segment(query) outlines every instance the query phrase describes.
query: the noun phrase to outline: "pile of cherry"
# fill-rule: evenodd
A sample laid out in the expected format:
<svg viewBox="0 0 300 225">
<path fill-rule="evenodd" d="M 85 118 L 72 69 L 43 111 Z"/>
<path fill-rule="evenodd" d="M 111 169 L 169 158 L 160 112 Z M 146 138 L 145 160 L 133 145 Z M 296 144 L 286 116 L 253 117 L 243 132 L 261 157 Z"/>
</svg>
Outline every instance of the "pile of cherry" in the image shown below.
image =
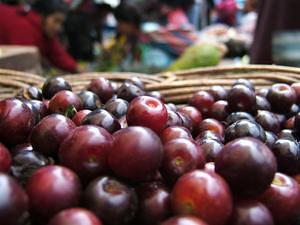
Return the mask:
<svg viewBox="0 0 300 225">
<path fill-rule="evenodd" d="M 181 106 L 165 103 L 159 92 L 145 92 L 143 84 L 139 78 L 135 77 L 126 81 L 120 86 L 102 78 L 91 81 L 86 90 L 78 94 L 72 93 L 71 86 L 62 78 L 53 78 L 46 81 L 42 89 L 33 87 L 19 93 L 17 97 L 0 101 L 0 176 L 0 225 L 159 225 L 294 225 L 299 223 L 300 213 L 300 107 L 300 82 L 292 85 L 282 84 L 275 84 L 268 89 L 255 90 L 251 81 L 240 79 L 228 90 L 220 86 L 214 86 L 208 91 L 200 91 L 194 94 L 187 105 Z"/>
</svg>

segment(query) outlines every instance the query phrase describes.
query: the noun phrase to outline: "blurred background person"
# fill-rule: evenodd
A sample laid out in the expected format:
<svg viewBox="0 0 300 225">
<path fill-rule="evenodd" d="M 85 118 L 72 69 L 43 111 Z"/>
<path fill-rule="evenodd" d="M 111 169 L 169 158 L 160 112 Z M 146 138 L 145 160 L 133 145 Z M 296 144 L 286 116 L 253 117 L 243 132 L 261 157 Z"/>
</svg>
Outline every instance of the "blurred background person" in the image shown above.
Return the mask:
<svg viewBox="0 0 300 225">
<path fill-rule="evenodd" d="M 236 24 L 236 18 L 238 10 L 237 3 L 236 5 L 236 0 L 220 0 L 216 5 L 217 20 L 216 22 L 225 24 L 231 26 L 235 26 Z"/>
<path fill-rule="evenodd" d="M 59 41 L 58 36 L 62 29 L 62 26 L 65 20 L 66 15 L 68 11 L 68 5 L 62 0 L 36 0 L 30 8 L 23 5 L 17 6 L 12 6 L 0 3 L 0 44 L 5 45 L 16 45 L 35 46 L 39 49 L 41 56 L 54 66 L 64 71 L 73 73 L 74 72 L 78 72 L 78 68 L 76 62 L 68 53 Z"/>
<path fill-rule="evenodd" d="M 251 63 L 258 64 L 270 64 L 274 63 L 283 65 L 296 66 L 300 66 L 300 13 L 300 0 L 271 0 L 273 1 L 265 0 L 259 0 L 258 21 L 251 53 Z"/>
</svg>

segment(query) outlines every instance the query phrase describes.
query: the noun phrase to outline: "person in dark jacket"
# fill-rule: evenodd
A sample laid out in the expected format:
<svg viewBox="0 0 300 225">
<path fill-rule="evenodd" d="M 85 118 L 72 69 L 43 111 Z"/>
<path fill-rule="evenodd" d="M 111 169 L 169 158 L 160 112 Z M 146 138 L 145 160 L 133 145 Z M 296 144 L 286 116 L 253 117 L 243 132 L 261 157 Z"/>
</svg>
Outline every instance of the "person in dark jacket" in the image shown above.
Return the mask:
<svg viewBox="0 0 300 225">
<path fill-rule="evenodd" d="M 68 10 L 68 6 L 61 0 L 36 0 L 31 9 L 23 5 L 17 6 L 12 6 L 0 3 L 0 45 L 13 45 L 36 46 L 39 50 L 43 58 L 47 59 L 51 64 L 60 69 L 67 72 L 77 72 L 77 65 L 73 58 L 69 55 L 59 41 L 57 37 L 60 31 L 65 18 L 65 16 Z"/>
<path fill-rule="evenodd" d="M 259 0 L 259 13 L 254 42 L 251 51 L 251 63 L 256 64 L 270 64 L 274 63 L 278 64 L 294 66 L 300 66 L 300 12 L 300 0 Z"/>
</svg>

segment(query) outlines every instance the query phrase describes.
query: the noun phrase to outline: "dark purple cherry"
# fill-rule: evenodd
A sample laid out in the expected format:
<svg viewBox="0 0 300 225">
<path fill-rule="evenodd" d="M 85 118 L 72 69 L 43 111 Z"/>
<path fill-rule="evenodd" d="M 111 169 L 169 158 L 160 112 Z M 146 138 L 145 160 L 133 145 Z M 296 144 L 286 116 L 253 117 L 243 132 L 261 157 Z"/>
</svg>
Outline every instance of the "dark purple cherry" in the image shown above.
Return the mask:
<svg viewBox="0 0 300 225">
<path fill-rule="evenodd" d="M 70 85 L 66 80 L 61 77 L 55 77 L 47 80 L 44 84 L 42 90 L 43 97 L 46 99 L 51 99 L 54 95 L 60 91 L 65 90 L 72 91 L 72 89 Z"/>
</svg>

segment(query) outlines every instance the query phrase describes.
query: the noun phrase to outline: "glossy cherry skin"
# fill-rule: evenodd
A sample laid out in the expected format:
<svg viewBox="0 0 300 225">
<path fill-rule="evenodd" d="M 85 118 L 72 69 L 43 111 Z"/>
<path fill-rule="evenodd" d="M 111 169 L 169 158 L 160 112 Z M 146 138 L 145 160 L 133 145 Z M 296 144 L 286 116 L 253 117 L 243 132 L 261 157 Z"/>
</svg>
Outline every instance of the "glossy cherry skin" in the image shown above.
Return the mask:
<svg viewBox="0 0 300 225">
<path fill-rule="evenodd" d="M 14 145 L 21 144 L 27 141 L 29 135 L 34 125 L 34 120 L 32 112 L 28 106 L 24 103 L 17 99 L 9 99 L 0 101 L 0 142 L 1 142 L 7 145 Z"/>
<path fill-rule="evenodd" d="M 225 139 L 226 143 L 235 139 L 243 137 L 252 137 L 257 139 L 263 142 L 265 142 L 266 138 L 265 132 L 264 130 L 258 123 L 249 121 L 250 120 L 240 120 L 230 125 L 225 131 Z"/>
<path fill-rule="evenodd" d="M 180 116 L 182 122 L 182 126 L 183 126 L 189 130 L 191 133 L 193 130 L 193 125 L 191 119 L 186 115 L 179 112 L 176 113 Z"/>
<path fill-rule="evenodd" d="M 85 110 L 78 111 L 74 116 L 72 119 L 72 120 L 76 126 L 80 126 L 82 123 L 82 122 L 87 115 L 93 111 L 89 110 L 85 109 Z"/>
<path fill-rule="evenodd" d="M 220 174 L 228 183 L 232 189 L 233 193 L 248 196 L 254 196 L 261 193 L 266 190 L 273 180 L 277 167 L 276 160 L 272 152 L 265 144 L 254 138 L 247 137 L 245 138 L 240 138 L 226 144 L 215 160 L 216 172 Z"/>
<path fill-rule="evenodd" d="M 33 110 L 32 110 L 36 121 L 35 125 L 37 123 L 43 118 L 48 115 L 48 109 L 44 102 L 37 100 L 29 100 L 28 102 L 31 106 Z"/>
<path fill-rule="evenodd" d="M 42 91 L 43 97 L 46 99 L 51 99 L 54 95 L 60 91 L 65 90 L 72 91 L 72 89 L 69 83 L 61 77 L 54 77 L 56 78 L 51 78 L 46 81 L 43 86 Z"/>
<path fill-rule="evenodd" d="M 273 110 L 279 113 L 284 113 L 288 112 L 292 105 L 296 103 L 297 99 L 296 93 L 293 88 L 286 84 L 278 83 L 273 85 L 272 86 L 267 95 L 267 100 L 271 103 L 272 109 Z"/>
<path fill-rule="evenodd" d="M 208 225 L 208 224 L 204 222 L 204 221 L 197 217 L 193 216 L 176 216 L 178 217 L 173 217 L 167 220 L 160 225 Z"/>
<path fill-rule="evenodd" d="M 81 178 L 85 180 L 89 180 L 101 175 L 105 174 L 108 170 L 107 158 L 110 151 L 112 147 L 112 137 L 105 129 L 95 126 L 88 125 L 84 126 L 81 126 L 73 130 L 66 138 L 62 143 L 59 150 L 59 155 L 60 163 L 66 166 L 76 172 Z"/>
<path fill-rule="evenodd" d="M 219 121 L 225 121 L 229 114 L 228 114 L 227 110 L 228 102 L 226 101 L 220 100 L 216 102 L 211 106 L 209 113 L 209 117 L 215 119 Z"/>
<path fill-rule="evenodd" d="M 179 114 L 179 113 L 176 112 L 171 110 L 167 110 L 168 112 L 168 120 L 166 126 L 166 127 L 175 126 L 183 126 L 183 123 L 182 118 Z"/>
<path fill-rule="evenodd" d="M 95 110 L 101 106 L 101 102 L 98 96 L 94 93 L 90 91 L 81 91 L 78 96 L 81 100 L 82 105 L 82 109 L 84 109 L 91 110 L 91 111 Z"/>
<path fill-rule="evenodd" d="M 229 224 L 232 225 L 272 225 L 274 224 L 272 215 L 266 206 L 259 202 L 254 200 L 239 200 L 235 202 L 232 215 Z"/>
<path fill-rule="evenodd" d="M 135 215 L 137 208 L 137 198 L 135 192 L 124 184 L 115 179 L 108 177 L 100 177 L 90 183 L 84 193 L 84 206 L 94 212 L 97 216 L 103 220 L 104 224 L 113 225 L 123 224 L 127 224 L 132 221 Z"/>
<path fill-rule="evenodd" d="M 204 119 L 199 125 L 197 129 L 199 134 L 205 131 L 211 131 L 221 136 L 222 138 L 224 135 L 224 127 L 222 123 L 214 119 Z"/>
<path fill-rule="evenodd" d="M 8 150 L 4 145 L 0 143 L 0 172 L 3 173 L 9 173 L 12 159 L 11 158 L 10 152 Z"/>
<path fill-rule="evenodd" d="M 30 208 L 32 215 L 34 215 L 38 218 L 44 219 L 48 219 L 60 211 L 67 208 L 74 207 L 78 205 L 81 192 L 81 185 L 79 179 L 75 173 L 68 169 L 64 167 L 60 166 L 46 166 L 36 171 L 31 177 L 28 182 L 26 186 L 26 190 L 30 200 Z"/>
<path fill-rule="evenodd" d="M 256 96 L 254 91 L 248 87 L 244 85 L 235 85 L 230 91 L 229 90 L 227 102 L 228 100 L 228 110 L 231 112 L 236 112 L 240 111 L 252 113 L 255 111 L 256 100 Z"/>
<path fill-rule="evenodd" d="M 166 143 L 164 146 L 164 154 L 162 164 L 160 170 L 161 174 L 168 182 L 173 183 L 180 177 L 184 174 L 191 171 L 196 169 L 200 169 L 204 168 L 205 161 L 204 156 L 201 149 L 199 145 L 191 140 L 185 139 L 176 139 Z"/>
<path fill-rule="evenodd" d="M 293 83 L 291 86 L 294 90 L 296 94 L 297 100 L 298 105 L 300 102 L 300 83 L 299 82 L 297 83 Z"/>
<path fill-rule="evenodd" d="M 286 121 L 283 127 L 285 129 L 294 129 L 295 120 L 295 116 L 294 116 L 292 117 L 291 117 L 287 120 Z"/>
<path fill-rule="evenodd" d="M 145 93 L 142 89 L 135 85 L 130 82 L 126 82 L 122 84 L 117 91 L 117 97 L 125 100 L 129 102 L 130 102 L 137 97 L 145 95 Z"/>
<path fill-rule="evenodd" d="M 162 184 L 157 182 L 152 182 L 150 183 L 146 183 L 139 186 L 136 190 L 138 196 L 139 202 L 138 221 L 140 224 L 149 225 L 157 225 L 168 218 L 171 214 L 170 199 L 170 194 L 166 187 Z"/>
<path fill-rule="evenodd" d="M 256 109 L 258 110 L 262 110 L 271 111 L 271 106 L 267 99 L 264 97 L 257 95 L 256 96 Z"/>
<path fill-rule="evenodd" d="M 286 139 L 294 141 L 296 141 L 296 133 L 292 130 L 288 129 L 285 129 L 281 130 L 277 135 L 279 140 L 280 139 Z"/>
<path fill-rule="evenodd" d="M 215 100 L 213 96 L 213 95 L 206 91 L 200 91 L 196 93 L 195 93 L 191 99 L 190 98 L 189 105 L 196 107 L 201 113 L 205 118 L 207 116 L 212 105 L 214 104 Z"/>
<path fill-rule="evenodd" d="M 272 112 L 261 110 L 259 110 L 256 117 L 255 118 L 257 123 L 259 123 L 266 131 L 270 131 L 276 134 L 280 131 L 280 122 L 277 116 L 272 113 Z"/>
<path fill-rule="evenodd" d="M 146 89 L 145 88 L 144 82 L 141 80 L 142 79 L 136 76 L 135 77 L 131 77 L 131 78 L 125 81 L 125 82 L 129 82 L 137 86 L 142 89 Z"/>
<path fill-rule="evenodd" d="M 163 144 L 167 143 L 169 141 L 180 138 L 183 138 L 192 140 L 193 138 L 189 130 L 184 127 L 178 126 L 171 126 L 166 128 L 161 132 L 160 137 Z"/>
<path fill-rule="evenodd" d="M 294 126 L 294 130 L 298 132 L 299 134 L 300 132 L 300 113 L 295 116 Z"/>
<path fill-rule="evenodd" d="M 142 126 L 147 127 L 151 129 L 157 133 L 160 133 L 166 126 L 168 119 L 168 113 L 166 108 L 163 103 L 156 99 L 152 97 L 145 96 L 141 96 L 133 100 L 130 104 L 127 113 L 126 118 L 129 126 Z"/>
<path fill-rule="evenodd" d="M 207 139 L 211 139 L 219 142 L 222 143 L 224 142 L 224 138 L 218 134 L 214 132 L 207 130 L 209 131 L 205 131 L 201 133 L 197 136 L 195 140 L 199 143 L 200 143 L 204 140 Z"/>
<path fill-rule="evenodd" d="M 161 102 L 165 102 L 165 100 L 162 94 L 158 91 L 152 91 L 150 92 L 149 92 L 145 95 L 152 97 L 153 97 L 161 101 Z"/>
<path fill-rule="evenodd" d="M 247 120 L 254 122 L 255 120 L 255 118 L 250 114 L 246 112 L 234 112 L 232 113 L 227 117 L 225 121 L 227 125 L 228 126 L 240 120 L 246 119 Z"/>
<path fill-rule="evenodd" d="M 127 179 L 133 181 L 139 181 L 147 179 L 148 176 L 151 176 L 156 173 L 156 172 L 160 166 L 163 155 L 163 148 L 159 137 L 151 130 L 147 128 L 141 127 L 129 127 L 116 132 L 113 136 L 113 146 L 109 154 L 109 158 L 108 158 L 110 167 L 117 176 L 121 178 Z"/>
<path fill-rule="evenodd" d="M 192 215 L 197 216 L 205 221 L 211 225 L 222 225 L 226 224 L 231 214 L 232 210 L 232 198 L 228 186 L 222 177 L 221 177 L 215 173 L 198 170 L 196 170 L 182 176 L 177 182 L 174 187 L 171 194 L 171 203 L 173 211 L 175 215 Z"/>
<path fill-rule="evenodd" d="M 21 152 L 29 151 L 33 151 L 33 148 L 31 144 L 29 143 L 23 143 L 25 144 L 21 144 L 14 147 L 10 149 L 10 151 L 12 155 L 13 156 Z"/>
<path fill-rule="evenodd" d="M 271 150 L 273 146 L 273 145 L 277 140 L 278 139 L 276 135 L 274 133 L 267 131 L 265 132 L 266 136 L 266 140 L 265 143 Z"/>
<path fill-rule="evenodd" d="M 0 218 L 1 224 L 8 225 L 16 225 L 23 224 L 28 210 L 28 198 L 26 193 L 22 188 L 14 179 L 7 175 L 2 173 L 0 173 L 0 192 L 2 193 L 2 197 L 0 199 Z"/>
<path fill-rule="evenodd" d="M 258 95 L 262 97 L 266 98 L 269 91 L 269 88 L 262 88 L 263 89 L 259 89 L 257 92 L 257 96 Z"/>
<path fill-rule="evenodd" d="M 213 139 L 205 138 L 207 139 L 200 139 L 198 142 L 201 148 L 205 158 L 207 162 L 214 162 L 216 158 L 223 148 L 224 146 L 222 143 Z"/>
<path fill-rule="evenodd" d="M 192 124 L 193 130 L 196 130 L 201 122 L 202 120 L 202 116 L 200 112 L 195 107 L 191 106 L 185 106 L 180 108 L 179 107 L 178 112 L 179 112 L 184 115 L 188 117 Z"/>
<path fill-rule="evenodd" d="M 20 183 L 25 184 L 26 184 L 28 180 L 32 175 L 35 171 L 42 167 L 49 165 L 52 161 L 48 159 L 38 152 L 34 151 L 22 151 L 17 153 L 13 156 L 11 170 L 12 175 L 17 178 Z"/>
<path fill-rule="evenodd" d="M 70 91 L 60 91 L 52 97 L 49 103 L 49 111 L 52 113 L 57 113 L 61 114 L 66 115 L 66 114 L 70 107 L 73 107 L 78 111 L 82 109 L 82 105 L 81 100 L 76 94 Z"/>
<path fill-rule="evenodd" d="M 292 221 L 299 216 L 300 200 L 300 189 L 298 183 L 292 178 L 286 175 L 280 173 L 276 173 L 275 177 L 272 183 L 268 189 L 263 193 L 258 198 L 270 211 L 274 219 L 275 224 L 281 225 L 282 224 L 288 224 Z"/>
<path fill-rule="evenodd" d="M 104 109 L 111 113 L 113 115 L 118 119 L 126 115 L 129 104 L 126 100 L 120 99 L 116 98 L 118 99 L 113 99 L 108 101 L 104 106 Z"/>
<path fill-rule="evenodd" d="M 222 86 L 215 85 L 210 88 L 208 92 L 213 96 L 215 101 L 224 100 L 226 100 L 228 95 L 228 91 Z"/>
<path fill-rule="evenodd" d="M 70 208 L 72 209 L 67 209 L 62 211 L 57 214 L 51 219 L 47 225 L 102 225 L 102 222 L 97 218 L 95 214 L 88 210 L 81 208 Z"/>
<path fill-rule="evenodd" d="M 173 103 L 168 103 L 164 105 L 166 106 L 164 107 L 166 107 L 168 111 L 172 111 L 177 112 L 177 106 Z"/>
<path fill-rule="evenodd" d="M 105 103 L 110 99 L 112 98 L 114 94 L 114 90 L 112 85 L 110 81 L 104 78 L 99 78 L 97 79 L 93 79 L 90 83 L 87 88 L 87 90 L 92 92 L 94 93 L 100 98 L 101 102 Z"/>
<path fill-rule="evenodd" d="M 253 84 L 250 80 L 246 79 L 245 79 L 241 78 L 243 79 L 238 79 L 233 85 L 233 87 L 237 85 L 243 85 L 254 91 L 255 89 Z"/>
<path fill-rule="evenodd" d="M 40 152 L 45 155 L 50 156 L 55 156 L 59 149 L 59 147 L 62 142 L 67 136 L 76 126 L 73 121 L 62 115 L 57 114 L 53 114 L 48 116 L 43 119 L 36 125 L 32 131 L 31 136 L 31 143 L 33 147 L 36 151 Z"/>
<path fill-rule="evenodd" d="M 42 94 L 42 90 L 37 87 L 33 86 L 30 86 L 30 87 L 23 89 L 18 93 L 16 97 L 18 98 L 32 100 L 40 100 L 40 102 L 43 98 Z"/>
<path fill-rule="evenodd" d="M 82 121 L 82 125 L 93 125 L 98 126 L 103 128 L 112 134 L 113 133 L 121 129 L 121 126 L 118 120 L 111 114 L 105 110 L 103 109 L 98 109 L 94 111 L 93 111 L 86 116 Z"/>
<path fill-rule="evenodd" d="M 277 160 L 278 168 L 279 171 L 289 175 L 294 175 L 300 172 L 300 147 L 298 143 L 298 142 L 286 139 L 279 139 L 272 145 L 272 150 Z"/>
</svg>

